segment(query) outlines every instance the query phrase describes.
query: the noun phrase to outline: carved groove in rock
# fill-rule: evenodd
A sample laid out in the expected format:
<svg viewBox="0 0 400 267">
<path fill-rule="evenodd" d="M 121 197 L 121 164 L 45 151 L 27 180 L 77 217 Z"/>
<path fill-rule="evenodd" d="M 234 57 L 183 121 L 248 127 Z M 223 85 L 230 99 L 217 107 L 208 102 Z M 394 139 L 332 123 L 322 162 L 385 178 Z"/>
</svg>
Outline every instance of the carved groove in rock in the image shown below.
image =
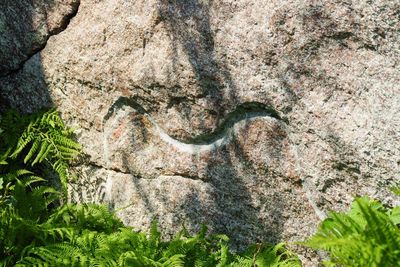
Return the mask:
<svg viewBox="0 0 400 267">
<path fill-rule="evenodd" d="M 259 117 L 270 117 L 282 121 L 282 119 L 276 110 L 266 104 L 257 102 L 246 102 L 239 105 L 232 111 L 228 113 L 216 129 L 209 133 L 203 133 L 186 140 L 181 140 L 169 134 L 160 126 L 157 123 L 152 117 L 150 113 L 145 108 L 132 98 L 121 96 L 112 104 L 103 120 L 103 125 L 105 125 L 112 115 L 117 111 L 126 106 L 131 107 L 139 113 L 146 116 L 146 117 L 153 125 L 153 126 L 164 141 L 176 147 L 181 150 L 193 153 L 200 150 L 210 150 L 213 148 L 218 147 L 229 142 L 232 130 L 234 130 L 235 126 L 244 121 Z"/>
</svg>

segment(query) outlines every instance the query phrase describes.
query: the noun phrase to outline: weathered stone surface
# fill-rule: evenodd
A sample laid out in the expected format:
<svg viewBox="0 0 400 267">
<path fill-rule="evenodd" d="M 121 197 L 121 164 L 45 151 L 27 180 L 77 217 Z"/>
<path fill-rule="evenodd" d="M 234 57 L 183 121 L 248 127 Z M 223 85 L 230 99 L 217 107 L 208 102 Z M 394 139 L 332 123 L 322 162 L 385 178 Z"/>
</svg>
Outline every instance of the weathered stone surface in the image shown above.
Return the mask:
<svg viewBox="0 0 400 267">
<path fill-rule="evenodd" d="M 49 37 L 62 31 L 66 26 L 70 18 L 75 15 L 79 5 L 79 0 L 68 0 L 14 1 L 0 0 L 0 7 L 0 77 L 20 68 L 21 64 L 44 47 Z"/>
<path fill-rule="evenodd" d="M 77 13 L 65 31 L 51 38 L 41 53 L 27 61 L 21 70 L 0 80 L 0 91 L 13 105 L 29 111 L 39 107 L 39 103 L 31 88 L 38 88 L 44 106 L 54 103 L 69 122 L 79 126 L 78 139 L 85 146 L 86 159 L 76 170 L 84 177 L 71 193 L 72 199 L 109 203 L 111 208 L 120 209 L 119 214 L 127 224 L 146 230 L 152 219 L 158 219 L 164 232 L 170 234 L 175 233 L 183 222 L 190 230 L 198 229 L 199 223 L 206 222 L 215 231 L 229 233 L 238 246 L 259 240 L 300 240 L 310 235 L 327 210 L 340 210 L 346 208 L 354 195 L 365 194 L 392 202 L 387 185 L 400 179 L 400 30 L 400 4 L 396 1 L 332 1 L 322 4 L 317 1 L 262 1 L 258 0 L 222 1 L 142 1 L 88 0 L 82 2 Z"/>
</svg>

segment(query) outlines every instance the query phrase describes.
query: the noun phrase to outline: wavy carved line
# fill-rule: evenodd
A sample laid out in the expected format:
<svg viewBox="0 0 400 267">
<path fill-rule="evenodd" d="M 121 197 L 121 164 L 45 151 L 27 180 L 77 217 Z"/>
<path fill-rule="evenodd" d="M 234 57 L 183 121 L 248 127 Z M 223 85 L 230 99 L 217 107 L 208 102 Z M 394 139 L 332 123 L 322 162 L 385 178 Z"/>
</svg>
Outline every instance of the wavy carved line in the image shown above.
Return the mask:
<svg viewBox="0 0 400 267">
<path fill-rule="evenodd" d="M 270 117 L 280 121 L 284 121 L 273 108 L 264 104 L 256 102 L 248 102 L 238 105 L 232 112 L 228 113 L 222 123 L 213 131 L 209 133 L 204 133 L 191 138 L 187 140 L 180 140 L 170 135 L 152 118 L 151 114 L 132 98 L 124 97 L 119 97 L 109 109 L 103 120 L 103 125 L 106 125 L 107 121 L 119 110 L 126 106 L 129 106 L 147 118 L 153 126 L 154 130 L 159 136 L 161 140 L 182 152 L 193 154 L 206 151 L 210 151 L 229 143 L 234 135 L 249 122 L 258 118 Z M 116 116 L 121 118 L 121 113 Z"/>
</svg>

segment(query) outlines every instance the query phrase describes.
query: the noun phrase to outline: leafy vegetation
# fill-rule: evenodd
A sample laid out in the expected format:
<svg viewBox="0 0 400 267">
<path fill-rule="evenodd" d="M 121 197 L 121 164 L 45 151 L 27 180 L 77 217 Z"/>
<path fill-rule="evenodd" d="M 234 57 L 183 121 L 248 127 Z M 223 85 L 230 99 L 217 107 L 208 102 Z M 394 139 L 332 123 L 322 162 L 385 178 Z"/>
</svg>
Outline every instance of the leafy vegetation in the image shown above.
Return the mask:
<svg viewBox="0 0 400 267">
<path fill-rule="evenodd" d="M 80 151 L 81 146 L 72 139 L 73 131 L 65 126 L 62 120 L 59 116 L 56 110 L 52 109 L 53 110 L 40 112 L 36 114 L 22 116 L 14 110 L 11 110 L 2 115 L 0 122 L 1 135 L 0 144 L 0 164 L 4 165 L 11 161 L 8 167 L 15 168 L 27 167 L 29 165 L 32 167 L 39 163 L 45 163 L 51 167 L 59 176 L 62 184 L 65 188 L 67 184 L 68 174 L 68 161 L 75 157 Z"/>
<path fill-rule="evenodd" d="M 304 244 L 312 248 L 326 250 L 330 255 L 330 260 L 323 262 L 327 266 L 369 266 L 373 267 L 392 266 L 400 266 L 400 207 L 390 208 L 384 207 L 379 201 L 373 200 L 367 197 L 361 197 L 355 199 L 351 206 L 350 212 L 344 213 L 338 213 L 332 212 L 328 218 L 322 222 L 316 234 Z"/>
<path fill-rule="evenodd" d="M 92 204 L 65 204 L 65 190 L 68 178 L 68 162 L 80 153 L 81 146 L 72 139 L 72 130 L 66 127 L 55 110 L 51 110 L 32 115 L 21 115 L 11 110 L 0 117 L 0 266 L 189 266 L 281 266 L 301 266 L 299 259 L 281 244 L 275 246 L 258 244 L 239 254 L 232 253 L 229 249 L 229 238 L 224 235 L 208 235 L 205 225 L 197 235 L 192 236 L 184 229 L 168 242 L 163 241 L 155 223 L 152 226 L 149 234 L 134 231 L 132 228 L 124 226 L 120 220 L 104 206 Z M 367 197 L 355 198 L 348 213 L 331 212 L 327 219 L 322 222 L 316 234 L 303 244 L 312 248 L 326 250 L 331 257 L 323 263 L 327 266 L 400 266 L 400 207 L 389 208 Z M 63 190 L 56 190 L 45 177 L 54 177 L 55 173 L 60 179 Z M 400 195 L 399 186 L 394 186 L 391 191 Z"/>
<path fill-rule="evenodd" d="M 255 245 L 242 254 L 234 254 L 229 251 L 229 237 L 222 235 L 207 235 L 207 228 L 203 227 L 198 234 L 191 236 L 184 229 L 171 241 L 163 242 L 155 222 L 149 234 L 134 231 L 131 227 L 125 227 L 119 219 L 104 206 L 91 204 L 61 204 L 65 198 L 64 191 L 60 192 L 50 186 L 48 180 L 40 177 L 47 177 L 53 170 L 60 178 L 63 186 L 66 187 L 68 176 L 68 161 L 79 153 L 80 147 L 72 138 L 72 130 L 65 126 L 55 110 L 23 116 L 14 111 L 7 112 L 0 118 L 0 266 L 211 266 L 300 266 L 299 259 L 281 244 L 275 246 Z"/>
</svg>

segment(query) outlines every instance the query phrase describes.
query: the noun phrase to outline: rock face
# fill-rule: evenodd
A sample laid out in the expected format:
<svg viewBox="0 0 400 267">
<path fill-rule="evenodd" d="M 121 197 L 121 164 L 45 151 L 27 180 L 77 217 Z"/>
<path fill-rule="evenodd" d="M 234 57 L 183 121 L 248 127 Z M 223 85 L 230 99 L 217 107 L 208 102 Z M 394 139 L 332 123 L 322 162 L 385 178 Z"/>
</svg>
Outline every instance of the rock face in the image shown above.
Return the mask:
<svg viewBox="0 0 400 267">
<path fill-rule="evenodd" d="M 77 12 L 79 4 L 79 0 L 48 0 L 36 1 L 32 0 L 24 1 L 14 1 L 0 0 L 0 45 L 1 49 L 0 56 L 0 77 L 20 68 L 23 63 L 39 50 L 43 49 L 47 41 L 50 36 L 58 33 L 64 29 L 68 23 L 69 19 Z"/>
<path fill-rule="evenodd" d="M 85 148 L 86 159 L 75 168 L 82 180 L 70 186 L 73 200 L 102 202 L 117 210 L 124 223 L 146 230 L 153 219 L 157 218 L 164 233 L 173 234 L 184 224 L 189 230 L 196 230 L 204 221 L 212 231 L 228 233 L 239 248 L 246 243 L 258 241 L 300 240 L 310 235 L 328 210 L 345 210 L 354 195 L 368 194 L 390 203 L 394 200 L 386 186 L 400 179 L 400 3 L 396 1 L 332 1 L 322 4 L 317 1 L 276 1 L 242 0 L 207 1 L 193 0 L 181 1 L 149 0 L 144 1 L 88 0 L 82 2 L 76 15 L 65 30 L 49 39 L 45 48 L 25 62 L 21 68 L 0 79 L 0 93 L 10 105 L 30 112 L 42 106 L 56 105 L 68 123 L 79 126 L 78 138 Z M 14 41 L 24 45 L 20 57 L 1 56 L 1 72 L 6 73 L 13 70 L 36 49 L 38 43 L 23 39 Z M 54 18 L 68 19 L 77 4 L 73 1 L 63 1 Z M 2 51 L 12 51 L 11 40 L 17 36 L 8 29 L 0 39 Z M 30 25 L 38 36 L 48 36 L 59 31 L 47 30 L 46 34 Z M 16 21 L 9 29 L 27 27 Z"/>
</svg>

